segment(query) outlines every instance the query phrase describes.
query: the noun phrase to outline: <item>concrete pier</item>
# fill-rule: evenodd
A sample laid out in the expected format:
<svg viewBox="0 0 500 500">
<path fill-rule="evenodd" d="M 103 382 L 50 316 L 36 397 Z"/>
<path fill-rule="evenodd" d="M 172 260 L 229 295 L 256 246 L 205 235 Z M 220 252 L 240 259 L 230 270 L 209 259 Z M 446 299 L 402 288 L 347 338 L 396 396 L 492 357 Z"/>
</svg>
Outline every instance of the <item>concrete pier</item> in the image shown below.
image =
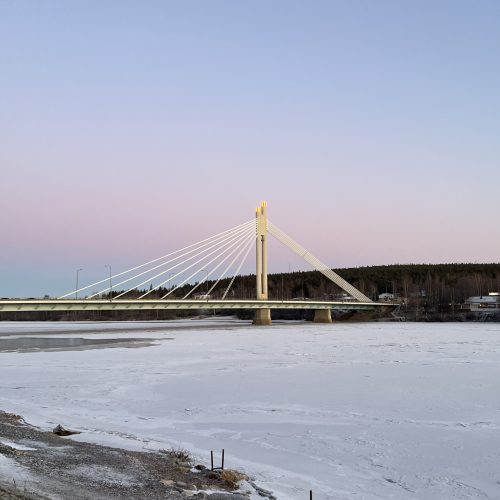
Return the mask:
<svg viewBox="0 0 500 500">
<path fill-rule="evenodd" d="M 272 324 L 271 315 L 271 310 L 266 308 L 267 309 L 259 309 L 255 311 L 255 314 L 253 324 L 256 325 L 266 326 Z"/>
<path fill-rule="evenodd" d="M 331 309 L 316 309 L 314 315 L 313 323 L 332 323 L 331 313 Z"/>
</svg>

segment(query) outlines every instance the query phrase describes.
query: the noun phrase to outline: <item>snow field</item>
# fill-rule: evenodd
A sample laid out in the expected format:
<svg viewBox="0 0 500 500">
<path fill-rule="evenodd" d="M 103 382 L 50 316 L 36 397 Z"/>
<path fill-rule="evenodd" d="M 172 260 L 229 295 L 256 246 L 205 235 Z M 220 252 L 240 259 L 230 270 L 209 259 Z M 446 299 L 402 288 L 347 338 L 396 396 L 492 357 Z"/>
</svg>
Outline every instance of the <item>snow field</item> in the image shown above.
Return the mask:
<svg viewBox="0 0 500 500">
<path fill-rule="evenodd" d="M 6 334 L 111 338 L 142 337 L 156 340 L 153 346 L 135 349 L 117 348 L 56 352 L 0 353 L 0 409 L 21 414 L 30 423 L 52 429 L 57 423 L 84 431 L 77 439 L 136 449 L 154 449 L 179 446 L 189 449 L 206 465 L 213 449 L 219 458 L 222 447 L 226 450 L 226 467 L 240 468 L 251 474 L 260 486 L 273 491 L 281 499 L 305 499 L 312 488 L 315 499 L 389 499 L 500 498 L 500 324 L 369 323 L 320 325 L 306 323 L 253 327 L 241 321 L 189 321 L 135 324 L 144 330 L 124 331 L 125 324 L 26 324 L 0 323 L 0 340 Z"/>
</svg>

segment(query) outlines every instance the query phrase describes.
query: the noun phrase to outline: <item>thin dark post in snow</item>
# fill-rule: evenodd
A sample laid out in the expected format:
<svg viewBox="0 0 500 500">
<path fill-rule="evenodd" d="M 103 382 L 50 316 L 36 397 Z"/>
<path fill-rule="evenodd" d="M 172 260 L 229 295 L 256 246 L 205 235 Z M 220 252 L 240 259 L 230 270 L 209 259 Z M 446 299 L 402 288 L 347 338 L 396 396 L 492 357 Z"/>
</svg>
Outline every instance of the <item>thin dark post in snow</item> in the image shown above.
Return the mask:
<svg viewBox="0 0 500 500">
<path fill-rule="evenodd" d="M 310 492 L 309 499 L 312 500 L 313 496 L 312 494 L 312 490 L 310 490 Z"/>
<path fill-rule="evenodd" d="M 221 467 L 214 467 L 214 461 L 213 450 L 211 450 L 211 469 L 212 471 L 217 470 L 224 470 L 224 461 L 225 451 L 226 450 L 222 449 L 222 462 Z"/>
</svg>

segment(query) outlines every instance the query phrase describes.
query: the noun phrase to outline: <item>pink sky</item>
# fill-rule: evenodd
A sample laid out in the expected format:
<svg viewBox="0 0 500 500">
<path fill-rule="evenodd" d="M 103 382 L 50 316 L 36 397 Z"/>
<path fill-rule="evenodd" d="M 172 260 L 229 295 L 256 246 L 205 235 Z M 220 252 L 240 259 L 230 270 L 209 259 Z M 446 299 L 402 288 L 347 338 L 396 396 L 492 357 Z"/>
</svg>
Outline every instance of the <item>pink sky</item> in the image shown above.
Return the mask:
<svg viewBox="0 0 500 500">
<path fill-rule="evenodd" d="M 222 2 L 208 9 L 205 4 L 123 4 L 118 12 L 111 4 L 83 3 L 70 9 L 61 4 L 32 2 L 30 10 L 4 3 L 0 23 L 3 41 L 0 47 L 1 96 L 0 131 L 1 295 L 60 293 L 72 288 L 75 270 L 82 266 L 89 281 L 104 274 L 103 265 L 111 262 L 116 270 L 137 264 L 250 219 L 258 202 L 268 200 L 271 220 L 332 267 L 401 263 L 496 262 L 500 260 L 498 189 L 500 182 L 500 73 L 498 63 L 498 2 L 480 5 L 419 3 L 411 6 L 386 1 L 380 5 L 319 2 L 314 7 L 286 2 L 246 4 Z M 302 267 L 284 248 L 272 247 L 270 271 Z"/>
</svg>

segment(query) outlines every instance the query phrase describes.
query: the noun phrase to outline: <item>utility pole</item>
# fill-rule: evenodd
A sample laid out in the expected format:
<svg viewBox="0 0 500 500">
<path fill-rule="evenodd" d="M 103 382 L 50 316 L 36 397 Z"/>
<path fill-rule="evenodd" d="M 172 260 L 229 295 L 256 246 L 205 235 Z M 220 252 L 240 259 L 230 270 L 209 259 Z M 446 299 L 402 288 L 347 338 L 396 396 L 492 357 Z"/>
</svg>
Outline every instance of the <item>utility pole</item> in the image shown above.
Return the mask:
<svg viewBox="0 0 500 500">
<path fill-rule="evenodd" d="M 76 272 L 76 280 L 75 295 L 75 299 L 78 299 L 78 295 L 79 281 L 79 272 L 83 270 L 83 268 L 78 268 Z"/>
<path fill-rule="evenodd" d="M 168 276 L 169 276 L 168 279 L 168 291 L 170 291 L 170 289 L 171 277 L 176 273 L 174 272 L 170 272 Z"/>
<path fill-rule="evenodd" d="M 207 295 L 208 289 L 208 278 L 209 274 L 208 270 L 204 269 L 201 269 L 200 272 L 204 272 L 206 273 L 205 284 L 205 296 Z M 208 300 L 208 297 L 204 297 L 207 298 Z"/>
<path fill-rule="evenodd" d="M 106 263 L 105 267 L 109 268 L 109 289 L 110 289 L 109 293 L 110 301 L 112 300 L 112 274 L 111 265 L 107 264 Z"/>
</svg>

